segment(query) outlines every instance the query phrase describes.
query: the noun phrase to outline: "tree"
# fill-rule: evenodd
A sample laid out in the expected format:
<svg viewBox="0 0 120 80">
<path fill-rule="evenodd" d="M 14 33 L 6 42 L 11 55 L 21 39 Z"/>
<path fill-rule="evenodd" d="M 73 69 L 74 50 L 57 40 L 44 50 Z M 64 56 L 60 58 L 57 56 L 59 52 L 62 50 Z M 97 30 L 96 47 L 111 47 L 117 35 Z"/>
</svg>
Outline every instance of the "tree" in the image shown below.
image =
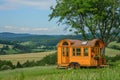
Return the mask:
<svg viewBox="0 0 120 80">
<path fill-rule="evenodd" d="M 48 16 L 50 16 L 50 20 L 54 18 L 58 18 L 58 23 L 61 24 L 66 24 L 67 26 L 71 26 L 67 29 L 73 30 L 77 34 L 82 34 L 82 35 L 86 41 L 88 39 L 98 38 L 102 40 L 105 44 L 105 47 L 120 34 L 120 0 L 56 0 L 56 4 L 57 3 L 55 7 L 51 7 L 52 13 Z M 103 53 L 105 53 L 105 49 L 104 47 Z M 88 34 L 90 35 L 87 35 Z M 89 36 L 91 37 L 88 37 Z"/>
<path fill-rule="evenodd" d="M 3 48 L 5 50 L 9 50 L 9 46 L 8 45 L 4 45 Z"/>
<path fill-rule="evenodd" d="M 23 67 L 19 61 L 18 60 L 16 67 L 17 68 L 22 68 Z"/>
</svg>

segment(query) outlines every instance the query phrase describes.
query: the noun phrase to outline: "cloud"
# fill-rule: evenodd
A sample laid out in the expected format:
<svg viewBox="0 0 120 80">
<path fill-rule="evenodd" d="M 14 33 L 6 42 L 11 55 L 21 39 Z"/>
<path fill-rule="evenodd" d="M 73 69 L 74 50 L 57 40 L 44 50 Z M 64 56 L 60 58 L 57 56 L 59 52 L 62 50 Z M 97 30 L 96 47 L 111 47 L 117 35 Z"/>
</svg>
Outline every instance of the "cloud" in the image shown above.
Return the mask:
<svg viewBox="0 0 120 80">
<path fill-rule="evenodd" d="M 28 7 L 36 9 L 48 9 L 51 7 L 49 6 L 55 5 L 55 0 L 3 0 L 1 1 L 5 2 L 0 5 L 0 10 L 6 10 L 15 9 L 19 8 Z"/>
<path fill-rule="evenodd" d="M 15 28 L 12 26 L 4 26 L 5 29 L 10 30 Z"/>
<path fill-rule="evenodd" d="M 35 34 L 48 35 L 58 35 L 65 34 L 63 35 L 67 34 L 71 34 L 69 32 L 65 31 L 63 31 L 64 27 L 55 27 L 57 26 L 53 27 L 22 27 L 18 26 L 20 27 L 16 26 L 6 25 L 8 26 L 1 27 L 0 32 L 6 32 L 19 33 L 26 33 Z"/>
<path fill-rule="evenodd" d="M 30 28 L 32 27 L 18 27 L 12 26 L 6 25 L 8 26 L 4 26 L 2 30 L 4 30 L 6 33 L 6 31 L 9 32 L 21 32 L 25 33 L 23 32 L 29 33 L 39 31 L 48 31 L 48 28 L 40 27 L 42 28 L 36 27 L 32 28 L 34 27 Z"/>
<path fill-rule="evenodd" d="M 42 31 L 48 31 L 48 28 L 32 28 L 24 27 L 20 27 L 22 28 L 18 28 L 21 32 L 25 32 L 23 31 L 29 32 Z"/>
<path fill-rule="evenodd" d="M 48 28 L 34 28 L 31 30 L 36 31 L 48 31 Z"/>
</svg>

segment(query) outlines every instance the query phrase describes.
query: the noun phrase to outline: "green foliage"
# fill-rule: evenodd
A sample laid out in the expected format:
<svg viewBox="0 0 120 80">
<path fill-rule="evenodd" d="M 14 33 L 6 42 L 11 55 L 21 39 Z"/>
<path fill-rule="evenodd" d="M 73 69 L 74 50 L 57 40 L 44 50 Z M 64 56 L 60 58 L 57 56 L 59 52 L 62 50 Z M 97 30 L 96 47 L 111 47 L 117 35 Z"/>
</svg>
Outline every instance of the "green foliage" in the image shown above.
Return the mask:
<svg viewBox="0 0 120 80">
<path fill-rule="evenodd" d="M 105 47 L 112 41 L 117 37 L 120 32 L 120 0 L 68 0 L 56 0 L 56 4 L 57 3 L 55 7 L 51 7 L 52 13 L 48 16 L 50 16 L 50 20 L 54 18 L 57 18 L 58 20 L 58 24 L 62 23 L 68 25 L 66 26 L 71 26 L 67 29 L 70 29 L 70 32 L 73 28 L 73 31 L 77 34 L 81 33 L 84 38 L 85 39 L 100 38 L 105 43 Z M 89 33 L 90 35 L 90 37 L 89 37 L 85 34 Z"/>
<path fill-rule="evenodd" d="M 111 67 L 113 67 L 120 66 L 120 55 L 116 55 L 115 57 L 110 57 L 106 56 L 106 58 L 107 64 Z"/>
<path fill-rule="evenodd" d="M 120 55 L 116 55 L 115 57 L 107 57 L 106 55 L 106 61 L 109 62 L 115 62 L 120 60 Z"/>
<path fill-rule="evenodd" d="M 8 50 L 9 48 L 9 46 L 8 45 L 4 45 L 3 48 L 4 50 Z"/>
<path fill-rule="evenodd" d="M 6 50 L 9 50 L 9 46 L 7 45 L 3 45 L 3 46 L 0 50 L 1 55 L 2 54 L 6 54 Z"/>
<path fill-rule="evenodd" d="M 55 65 L 57 61 L 57 53 L 53 54 L 48 55 L 41 60 L 36 62 L 37 65 Z"/>
<path fill-rule="evenodd" d="M 55 50 L 55 47 L 60 40 L 65 38 L 72 39 L 80 39 L 80 38 L 82 39 L 81 35 L 32 35 L 30 36 L 23 37 L 19 37 L 15 36 L 17 37 L 12 37 L 1 39 L 0 42 L 2 45 L 9 45 L 12 47 L 8 49 L 10 50 L 2 50 L 2 52 L 1 49 L 0 50 L 1 52 L 0 52 L 1 55 L 1 53 L 5 54 L 12 54 L 25 53 L 38 52 L 42 52 L 50 50 Z"/>
<path fill-rule="evenodd" d="M 29 61 L 27 60 L 26 62 L 21 65 L 24 67 L 31 67 L 36 66 L 36 62 L 34 61 Z"/>
<path fill-rule="evenodd" d="M 96 60 L 100 59 L 99 58 L 99 55 L 95 55 L 94 58 Z"/>
<path fill-rule="evenodd" d="M 18 60 L 16 67 L 17 68 L 22 68 L 23 67 L 19 61 Z"/>
<path fill-rule="evenodd" d="M 0 70 L 10 69 L 14 69 L 15 67 L 12 63 L 11 61 L 7 61 L 3 60 L 5 61 L 0 60 Z"/>
<path fill-rule="evenodd" d="M 2 44 L 13 45 L 17 43 L 17 41 L 12 41 L 4 40 L 0 40 L 0 44 Z"/>
<path fill-rule="evenodd" d="M 13 69 L 8 65 L 5 65 L 1 66 L 0 70 L 6 70 Z"/>
<path fill-rule="evenodd" d="M 22 53 L 28 52 L 32 52 L 31 51 L 27 46 L 25 46 L 19 44 L 15 44 L 13 48 L 13 49 L 17 49 L 21 50 Z"/>
</svg>

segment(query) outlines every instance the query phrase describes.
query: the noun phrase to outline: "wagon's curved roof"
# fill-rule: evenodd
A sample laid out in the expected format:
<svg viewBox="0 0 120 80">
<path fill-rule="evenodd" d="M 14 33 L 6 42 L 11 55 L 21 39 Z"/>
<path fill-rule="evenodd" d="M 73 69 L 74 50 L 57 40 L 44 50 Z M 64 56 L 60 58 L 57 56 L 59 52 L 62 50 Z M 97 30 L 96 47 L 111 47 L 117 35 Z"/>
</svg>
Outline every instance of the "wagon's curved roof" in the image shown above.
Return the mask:
<svg viewBox="0 0 120 80">
<path fill-rule="evenodd" d="M 98 45 L 99 43 L 99 47 L 102 47 L 100 48 L 104 47 L 104 45 L 103 41 L 102 41 L 99 39 L 95 39 L 88 41 L 75 40 L 69 39 L 64 39 L 60 41 L 57 45 L 58 46 L 62 46 L 63 41 L 64 42 L 67 42 L 71 44 L 68 46 L 77 46 L 90 47 L 95 47 L 97 43 Z"/>
</svg>

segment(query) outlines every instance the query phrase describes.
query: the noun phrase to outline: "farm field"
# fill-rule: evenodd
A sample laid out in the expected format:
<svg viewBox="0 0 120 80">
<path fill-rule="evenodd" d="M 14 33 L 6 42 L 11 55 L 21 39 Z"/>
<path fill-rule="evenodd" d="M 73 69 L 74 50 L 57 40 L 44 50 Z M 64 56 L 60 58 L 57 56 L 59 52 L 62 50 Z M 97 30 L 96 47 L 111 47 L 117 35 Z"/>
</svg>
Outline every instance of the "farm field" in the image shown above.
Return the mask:
<svg viewBox="0 0 120 80">
<path fill-rule="evenodd" d="M 4 47 L 2 46 L 4 45 L 0 44 L 0 48 Z"/>
<path fill-rule="evenodd" d="M 35 61 L 40 60 L 47 55 L 57 52 L 55 51 L 48 51 L 50 52 L 45 52 L 33 53 L 19 54 L 3 55 L 0 55 L 0 60 L 9 60 L 14 64 L 15 64 L 19 61 L 21 63 L 23 63 L 28 60 L 30 61 L 35 60 Z M 110 49 L 111 48 L 106 48 L 106 55 L 109 56 L 113 57 L 119 54 L 120 54 L 120 50 Z"/>
<path fill-rule="evenodd" d="M 34 61 L 40 60 L 47 55 L 54 53 L 56 52 L 54 51 L 48 51 L 50 52 L 45 52 L 33 53 L 19 54 L 3 55 L 0 55 L 0 60 L 6 60 L 10 61 L 14 64 L 15 64 L 19 61 L 21 63 L 23 63 L 27 61 L 27 60 L 31 61 L 35 60 Z"/>
<path fill-rule="evenodd" d="M 119 65 L 115 67 L 99 68 L 100 69 L 96 68 L 86 68 L 76 69 L 78 70 L 74 69 L 69 70 L 65 69 L 57 69 L 56 66 L 44 66 L 38 67 L 26 68 L 20 69 L 10 70 L 4 71 L 0 71 L 0 80 L 119 80 L 120 78 L 120 63 Z"/>
</svg>

